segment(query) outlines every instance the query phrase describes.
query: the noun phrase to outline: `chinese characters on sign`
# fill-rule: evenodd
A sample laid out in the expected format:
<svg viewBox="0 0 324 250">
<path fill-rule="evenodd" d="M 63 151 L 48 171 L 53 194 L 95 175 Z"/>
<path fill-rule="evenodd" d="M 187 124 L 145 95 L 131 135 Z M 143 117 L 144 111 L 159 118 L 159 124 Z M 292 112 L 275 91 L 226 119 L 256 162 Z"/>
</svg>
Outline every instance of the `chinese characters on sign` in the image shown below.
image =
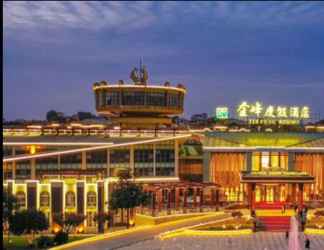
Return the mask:
<svg viewBox="0 0 324 250">
<path fill-rule="evenodd" d="M 310 117 L 310 110 L 308 106 L 299 107 L 297 106 L 272 106 L 274 105 L 265 106 L 260 102 L 256 101 L 258 102 L 252 103 L 242 102 L 237 108 L 237 113 L 240 118 L 245 118 L 254 117 L 261 118 L 284 119 L 309 119 Z"/>
</svg>

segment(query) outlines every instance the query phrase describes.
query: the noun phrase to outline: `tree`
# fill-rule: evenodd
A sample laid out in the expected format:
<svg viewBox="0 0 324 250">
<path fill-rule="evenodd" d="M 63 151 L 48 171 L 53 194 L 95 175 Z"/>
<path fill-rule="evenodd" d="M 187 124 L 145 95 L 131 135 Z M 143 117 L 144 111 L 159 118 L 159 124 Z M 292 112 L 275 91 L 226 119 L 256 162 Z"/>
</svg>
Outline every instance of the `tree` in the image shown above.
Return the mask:
<svg viewBox="0 0 324 250">
<path fill-rule="evenodd" d="M 22 211 L 17 211 L 12 215 L 9 218 L 9 229 L 13 234 L 17 235 L 28 234 L 32 234 L 32 238 L 34 239 L 34 234 L 48 229 L 49 225 L 49 224 L 48 220 L 43 212 L 36 210 L 20 210 Z"/>
<path fill-rule="evenodd" d="M 12 194 L 7 192 L 8 191 L 4 189 L 3 192 L 3 206 L 2 221 L 3 229 L 8 231 L 8 243 L 10 239 L 9 221 L 9 217 L 10 217 L 13 215 L 14 211 L 18 209 L 19 207 L 17 202 L 17 198 L 13 195 Z"/>
<path fill-rule="evenodd" d="M 80 121 L 87 119 L 91 119 L 95 116 L 90 112 L 83 112 L 81 111 L 77 113 L 77 116 Z"/>
<path fill-rule="evenodd" d="M 47 121 L 51 122 L 56 121 L 60 120 L 59 119 L 59 116 L 57 112 L 55 110 L 51 110 L 47 112 L 46 117 Z"/>
<path fill-rule="evenodd" d="M 62 227 L 62 231 L 68 235 L 74 229 L 83 223 L 85 219 L 85 217 L 83 214 L 69 213 L 65 213 L 64 215 L 62 214 L 58 214 L 54 215 L 54 221 L 59 225 Z"/>
<path fill-rule="evenodd" d="M 110 201 L 110 205 L 112 209 L 126 209 L 127 213 L 127 228 L 129 228 L 130 216 L 130 211 L 133 215 L 133 209 L 138 206 L 147 204 L 149 200 L 148 194 L 143 191 L 142 187 L 131 181 L 130 180 L 132 176 L 130 171 L 128 169 L 118 172 L 119 180 L 116 189 L 112 193 Z"/>
</svg>

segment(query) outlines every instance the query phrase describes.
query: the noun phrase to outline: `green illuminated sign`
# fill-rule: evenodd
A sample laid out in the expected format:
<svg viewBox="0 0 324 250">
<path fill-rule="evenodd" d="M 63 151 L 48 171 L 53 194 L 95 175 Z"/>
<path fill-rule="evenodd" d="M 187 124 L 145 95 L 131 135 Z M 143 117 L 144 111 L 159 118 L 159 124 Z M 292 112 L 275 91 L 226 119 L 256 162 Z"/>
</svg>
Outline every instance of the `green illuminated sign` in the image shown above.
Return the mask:
<svg viewBox="0 0 324 250">
<path fill-rule="evenodd" d="M 229 118 L 229 114 L 228 107 L 216 107 L 216 119 L 227 119 Z"/>
</svg>

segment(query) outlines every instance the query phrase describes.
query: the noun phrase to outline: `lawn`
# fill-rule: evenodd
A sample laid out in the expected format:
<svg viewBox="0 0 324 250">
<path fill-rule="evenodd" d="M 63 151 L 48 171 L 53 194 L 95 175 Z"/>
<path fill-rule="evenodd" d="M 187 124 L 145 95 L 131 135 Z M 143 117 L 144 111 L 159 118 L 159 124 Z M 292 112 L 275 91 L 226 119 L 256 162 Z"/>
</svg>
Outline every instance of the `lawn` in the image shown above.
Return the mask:
<svg viewBox="0 0 324 250">
<path fill-rule="evenodd" d="M 5 235 L 3 238 L 3 246 L 5 249 L 14 250 L 21 250 L 32 249 L 28 247 L 28 243 L 26 237 L 20 236 L 15 236 L 11 235 L 10 238 L 11 242 L 8 248 L 8 243 L 7 238 Z M 88 237 L 90 236 L 85 236 L 79 235 L 81 236 L 69 236 L 69 242 L 70 242 L 83 239 Z M 36 247 L 35 248 L 31 248 L 35 250 L 39 248 Z"/>
</svg>

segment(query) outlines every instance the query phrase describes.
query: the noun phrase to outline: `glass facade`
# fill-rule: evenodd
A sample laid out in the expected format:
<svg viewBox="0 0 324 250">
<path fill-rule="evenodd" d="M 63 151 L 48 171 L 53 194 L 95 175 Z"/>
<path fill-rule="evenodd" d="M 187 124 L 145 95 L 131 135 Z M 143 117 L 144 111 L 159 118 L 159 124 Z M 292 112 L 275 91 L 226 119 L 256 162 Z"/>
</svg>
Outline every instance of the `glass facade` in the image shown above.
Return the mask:
<svg viewBox="0 0 324 250">
<path fill-rule="evenodd" d="M 73 154 L 61 155 L 60 160 L 60 168 L 63 169 L 80 169 L 81 167 L 82 158 L 81 153 L 77 153 L 79 154 Z"/>
<path fill-rule="evenodd" d="M 119 105 L 120 103 L 120 93 L 116 91 L 111 91 L 113 92 L 107 92 L 106 95 L 106 105 Z"/>
<path fill-rule="evenodd" d="M 153 176 L 154 174 L 154 151 L 152 145 L 148 145 L 146 147 L 144 146 L 140 147 L 142 148 L 136 149 L 134 151 L 134 171 L 135 176 Z"/>
<path fill-rule="evenodd" d="M 122 105 L 135 106 L 143 106 L 147 105 L 149 106 L 170 107 L 174 107 L 181 108 L 183 105 L 183 94 L 179 93 L 175 93 L 168 91 L 161 90 L 159 91 L 154 91 L 146 92 L 137 90 L 112 90 L 108 92 L 107 90 L 96 91 L 96 103 L 97 107 L 112 106 Z"/>
<path fill-rule="evenodd" d="M 107 150 L 102 150 L 98 151 L 94 151 L 86 152 L 86 165 L 87 169 L 91 169 L 96 168 L 94 169 L 101 168 L 106 168 L 107 166 Z"/>
<path fill-rule="evenodd" d="M 252 155 L 252 171 L 269 171 L 284 170 L 288 170 L 288 154 L 285 152 L 275 152 L 268 151 L 264 152 L 253 152 Z"/>
</svg>

